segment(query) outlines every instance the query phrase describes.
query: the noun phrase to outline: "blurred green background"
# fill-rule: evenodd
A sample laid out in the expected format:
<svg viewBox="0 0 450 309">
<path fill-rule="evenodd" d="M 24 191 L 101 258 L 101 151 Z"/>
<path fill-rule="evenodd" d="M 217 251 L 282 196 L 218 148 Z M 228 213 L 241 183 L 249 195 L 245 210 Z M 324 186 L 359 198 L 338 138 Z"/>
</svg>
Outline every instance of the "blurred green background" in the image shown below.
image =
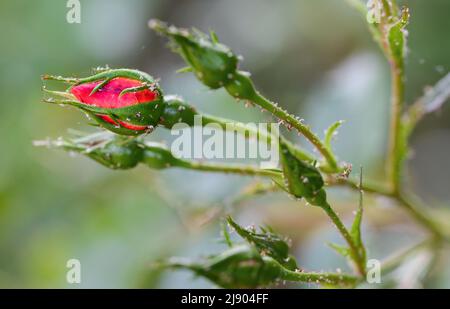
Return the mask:
<svg viewBox="0 0 450 309">
<path fill-rule="evenodd" d="M 320 132 L 337 119 L 347 120 L 334 144 L 340 158 L 357 166 L 364 165 L 367 179 L 382 179 L 389 106 L 389 67 L 368 33 L 364 20 L 342 0 L 231 0 L 211 1 L 81 0 L 81 24 L 67 24 L 66 19 L 66 1 L 44 0 L 39 1 L 7 0 L 0 3 L 0 287 L 124 288 L 135 287 L 211 287 L 209 282 L 192 278 L 191 273 L 154 271 L 151 264 L 156 260 L 174 255 L 195 257 L 220 250 L 218 221 L 203 224 L 206 218 L 225 205 L 252 179 L 174 170 L 157 172 L 141 167 L 131 171 L 111 171 L 85 158 L 50 149 L 34 147 L 31 141 L 67 135 L 67 128 L 92 131 L 83 115 L 72 109 L 42 104 L 40 74 L 86 76 L 97 66 L 138 68 L 160 78 L 165 93 L 179 93 L 203 111 L 243 121 L 268 121 L 267 115 L 235 103 L 222 91 L 209 91 L 190 74 L 175 74 L 183 65 L 181 59 L 166 48 L 166 42 L 147 29 L 147 20 L 157 18 L 182 26 L 194 26 L 204 31 L 214 29 L 222 41 L 244 56 L 243 69 L 252 72 L 256 83 L 263 93 L 306 120 L 316 132 Z M 269 223 L 293 239 L 293 250 L 304 268 L 325 270 L 348 269 L 347 263 L 324 244 L 339 238 L 321 212 L 295 203 L 282 195 L 274 194 L 247 203 L 235 215 L 242 224 Z M 410 103 L 449 71 L 450 2 L 446 0 L 410 0 L 405 2 L 411 7 L 412 19 L 409 29 L 408 85 L 407 96 Z M 450 208 L 450 110 L 448 106 L 438 114 L 430 116 L 416 130 L 413 139 L 414 153 L 408 163 L 408 185 L 431 207 Z M 367 197 L 368 217 L 365 223 L 365 233 L 371 258 L 383 258 L 389 253 L 420 239 L 422 232 L 387 200 Z M 450 287 L 450 268 L 436 262 L 425 282 L 425 287 Z M 349 219 L 358 199 L 354 192 L 332 191 L 334 203 L 344 217 Z M 66 281 L 66 261 L 72 258 L 80 259 L 82 268 L 82 283 L 70 286 Z M 167 138 L 167 133 L 157 132 L 148 139 L 160 140 Z M 403 286 L 415 286 L 416 282 L 412 279 Z M 297 137 L 292 135 L 294 141 L 305 143 Z"/>
</svg>

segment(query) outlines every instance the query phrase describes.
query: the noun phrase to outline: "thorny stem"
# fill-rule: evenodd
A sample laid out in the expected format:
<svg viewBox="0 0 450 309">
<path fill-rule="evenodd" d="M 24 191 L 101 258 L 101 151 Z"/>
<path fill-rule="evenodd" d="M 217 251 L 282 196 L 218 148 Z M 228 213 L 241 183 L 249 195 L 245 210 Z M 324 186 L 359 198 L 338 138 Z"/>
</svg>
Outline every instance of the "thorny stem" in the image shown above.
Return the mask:
<svg viewBox="0 0 450 309">
<path fill-rule="evenodd" d="M 267 169 L 260 169 L 256 167 L 244 165 L 227 165 L 221 164 L 190 161 L 183 161 L 176 166 L 178 167 L 207 172 L 216 172 L 221 173 L 254 176 L 258 176 L 274 178 L 281 177 L 282 175 L 281 171 L 277 170 Z"/>
<path fill-rule="evenodd" d="M 223 118 L 210 115 L 204 115 L 203 113 L 202 118 L 204 124 L 218 124 L 222 129 L 235 131 L 247 137 L 253 136 L 259 140 L 265 142 L 269 144 L 274 140 L 278 142 L 278 137 L 274 136 L 273 132 L 269 132 L 265 130 L 261 130 L 255 126 L 246 124 L 228 119 Z M 311 163 L 316 160 L 313 155 L 301 149 L 296 145 L 292 143 L 283 136 L 279 135 L 279 140 L 287 146 L 293 154 L 296 157 L 300 160 L 306 161 Z M 324 172 L 328 171 L 327 170 L 326 166 L 321 166 L 318 167 Z"/>
<path fill-rule="evenodd" d="M 252 137 L 256 138 L 260 141 L 266 142 L 268 144 L 272 143 L 273 140 L 279 141 L 285 145 L 297 159 L 310 163 L 314 163 L 316 159 L 313 155 L 302 149 L 288 140 L 277 131 L 278 137 L 272 132 L 268 132 L 267 130 L 261 130 L 255 126 L 219 117 L 208 115 L 202 114 L 202 120 L 204 125 L 209 124 L 218 124 L 222 129 L 227 130 L 235 131 L 240 134 L 241 134 L 247 138 Z M 331 169 L 328 164 L 319 164 L 318 167 L 322 172 L 327 174 L 336 172 L 336 169 Z"/>
<path fill-rule="evenodd" d="M 393 17 L 398 15 L 398 6 L 396 1 L 391 0 L 391 5 L 386 1 L 383 0 L 382 3 L 386 12 L 384 19 L 377 27 L 375 24 L 369 24 L 369 28 L 374 36 L 375 40 L 379 43 L 381 48 L 391 67 L 391 84 L 392 89 L 391 100 L 391 115 L 390 126 L 389 147 L 387 157 L 387 164 L 386 168 L 388 175 L 389 189 L 375 187 L 367 188 L 367 192 L 388 196 L 397 201 L 399 205 L 409 212 L 414 219 L 433 234 L 440 237 L 445 237 L 444 233 L 435 221 L 427 213 L 425 209 L 417 204 L 410 201 L 410 197 L 401 191 L 401 179 L 403 155 L 402 143 L 404 143 L 403 130 L 402 115 L 405 98 L 405 90 L 404 61 L 395 59 L 392 55 L 390 49 L 385 26 L 386 19 L 390 10 L 392 10 L 390 13 Z M 353 0 L 346 0 L 351 4 L 357 8 L 362 14 L 364 18 L 368 11 L 361 5 L 357 5 L 357 1 Z"/>
<path fill-rule="evenodd" d="M 357 267 L 358 273 L 362 276 L 364 276 L 366 272 L 364 262 L 361 257 L 357 248 L 350 234 L 345 226 L 339 217 L 331 207 L 331 206 L 327 205 L 326 207 L 322 207 L 332 221 L 335 225 L 347 243 L 351 252 L 351 257 L 355 263 L 356 269 Z"/>
<path fill-rule="evenodd" d="M 420 242 L 398 253 L 382 262 L 381 271 L 382 275 L 386 275 L 393 271 L 407 258 L 411 255 L 415 253 L 436 243 L 436 239 L 431 238 Z"/>
<path fill-rule="evenodd" d="M 412 217 L 434 235 L 437 237 L 445 237 L 444 233 L 437 222 L 427 213 L 426 209 L 419 204 L 406 194 L 401 192 L 395 192 L 394 190 L 383 187 L 375 184 L 366 183 L 362 185 L 362 189 L 366 192 L 374 194 L 381 195 L 391 198 L 397 202 L 402 208 L 409 212 Z M 328 182 L 329 185 L 347 186 L 348 187 L 355 190 L 359 190 L 358 185 L 354 181 L 347 179 L 335 179 Z"/>
<path fill-rule="evenodd" d="M 287 269 L 283 269 L 283 273 L 281 275 L 282 279 L 290 281 L 321 284 L 330 285 L 336 285 L 355 286 L 361 279 L 348 274 L 334 273 L 328 273 L 306 272 L 299 272 L 291 271 Z"/>
<path fill-rule="evenodd" d="M 349 286 L 353 287 L 358 284 L 361 279 L 354 276 L 348 274 L 338 273 L 329 273 L 325 272 L 321 273 L 317 272 L 312 272 L 292 271 L 287 269 L 283 267 L 280 267 L 280 277 L 282 280 L 298 282 L 311 283 L 329 285 L 342 285 Z M 170 263 L 170 268 L 178 268 L 185 269 L 186 267 L 196 271 L 202 270 L 197 267 L 184 260 L 175 260 Z"/>
<path fill-rule="evenodd" d="M 401 185 L 402 151 L 402 112 L 404 100 L 404 79 L 403 68 L 397 67 L 399 66 L 393 63 L 391 65 L 392 90 L 391 107 L 390 134 L 389 138 L 388 167 L 390 183 L 394 192 L 399 193 Z"/>
<path fill-rule="evenodd" d="M 323 156 L 327 162 L 331 170 L 335 171 L 339 170 L 338 166 L 337 161 L 333 154 L 311 130 L 310 127 L 302 123 L 302 121 L 298 119 L 293 115 L 289 114 L 288 112 L 264 97 L 260 94 L 256 93 L 253 97 L 251 101 L 269 112 L 278 118 L 283 121 L 289 126 L 293 127 L 312 143 Z"/>
</svg>

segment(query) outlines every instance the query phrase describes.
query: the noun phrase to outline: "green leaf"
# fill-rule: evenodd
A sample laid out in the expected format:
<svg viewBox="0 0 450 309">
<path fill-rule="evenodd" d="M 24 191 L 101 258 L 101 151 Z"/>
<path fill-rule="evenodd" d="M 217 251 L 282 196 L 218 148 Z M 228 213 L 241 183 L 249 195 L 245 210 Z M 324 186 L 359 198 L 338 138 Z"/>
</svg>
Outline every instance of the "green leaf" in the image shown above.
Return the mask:
<svg viewBox="0 0 450 309">
<path fill-rule="evenodd" d="M 289 246 L 285 239 L 284 239 L 279 235 L 275 233 L 269 228 L 261 228 L 261 233 L 247 229 L 243 228 L 239 225 L 229 216 L 227 220 L 230 226 L 245 240 L 249 243 L 254 245 L 261 254 L 269 256 L 275 259 L 279 263 L 283 266 L 290 270 L 294 270 L 297 269 L 297 265 L 295 259 L 289 255 Z"/>
<path fill-rule="evenodd" d="M 361 167 L 360 171 L 359 194 L 359 200 L 358 209 L 356 212 L 355 216 L 350 232 L 352 238 L 359 255 L 364 262 L 366 259 L 366 251 L 362 240 L 361 231 L 361 227 L 363 215 L 363 193 L 362 189 L 363 173 L 363 168 Z"/>
<path fill-rule="evenodd" d="M 394 24 L 389 28 L 388 33 L 388 39 L 390 50 L 391 55 L 393 59 L 403 71 L 404 61 L 406 51 L 407 31 L 406 33 L 405 28 L 409 22 L 410 17 L 408 8 L 404 7 L 402 13 L 401 18 Z"/>
<path fill-rule="evenodd" d="M 336 130 L 345 122 L 341 120 L 339 121 L 337 121 L 330 126 L 326 131 L 325 134 L 325 138 L 324 143 L 327 148 L 331 151 L 331 143 L 332 139 L 335 134 Z"/>
<path fill-rule="evenodd" d="M 347 247 L 333 243 L 328 243 L 328 246 L 335 250 L 338 253 L 343 256 L 347 258 L 351 256 L 351 250 Z"/>
<path fill-rule="evenodd" d="M 227 245 L 227 246 L 231 248 L 233 245 L 227 228 L 226 223 L 222 221 L 222 233 L 224 240 Z"/>
<path fill-rule="evenodd" d="M 324 183 L 323 179 L 318 169 L 313 165 L 297 159 L 286 145 L 280 141 L 280 155 L 284 179 L 289 192 L 294 196 L 298 198 L 304 198 L 313 205 L 324 207 L 328 205 L 326 199 L 326 194 L 323 189 Z"/>
<path fill-rule="evenodd" d="M 184 73 L 193 72 L 193 69 L 189 66 L 185 66 L 187 67 L 184 67 L 180 69 L 177 70 L 176 73 Z"/>
</svg>

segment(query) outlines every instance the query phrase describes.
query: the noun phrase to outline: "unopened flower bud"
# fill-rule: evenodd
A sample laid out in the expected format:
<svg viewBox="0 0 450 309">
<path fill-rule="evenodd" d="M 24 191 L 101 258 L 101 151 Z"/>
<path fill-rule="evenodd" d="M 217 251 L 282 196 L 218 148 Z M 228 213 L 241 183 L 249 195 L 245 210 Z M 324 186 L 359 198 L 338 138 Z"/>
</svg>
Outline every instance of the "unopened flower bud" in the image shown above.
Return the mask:
<svg viewBox="0 0 450 309">
<path fill-rule="evenodd" d="M 192 71 L 196 74 L 197 78 L 210 88 L 215 89 L 222 87 L 230 81 L 238 66 L 238 57 L 226 46 L 219 42 L 213 33 L 210 38 L 205 34 L 198 31 L 192 31 L 185 29 L 181 29 L 174 26 L 169 26 L 165 23 L 158 20 L 151 20 L 148 25 L 158 33 L 167 37 L 171 40 L 173 49 L 181 55 L 189 66 Z"/>
<path fill-rule="evenodd" d="M 65 98 L 65 100 L 52 98 L 44 100 L 50 103 L 65 104 L 74 106 L 84 111 L 103 127 L 118 134 L 127 135 L 138 135 L 152 130 L 159 122 L 161 114 L 164 108 L 163 104 L 162 93 L 157 83 L 150 75 L 136 70 L 124 69 L 118 69 L 114 70 L 107 70 L 89 77 L 80 79 L 49 76 L 43 76 L 43 79 L 63 81 L 72 84 L 65 92 L 50 91 L 46 90 L 47 93 Z"/>
<path fill-rule="evenodd" d="M 272 284 L 283 274 L 284 270 L 282 266 L 272 258 L 267 256 L 261 256 L 254 247 L 246 245 L 241 245 L 230 248 L 226 251 L 214 256 L 210 257 L 202 263 L 200 262 L 192 262 L 173 258 L 166 263 L 166 267 L 185 269 L 189 269 L 198 275 L 205 277 L 219 286 L 226 288 L 250 288 L 263 287 Z"/>
<path fill-rule="evenodd" d="M 114 135 L 105 131 L 72 139 L 66 139 L 60 138 L 54 141 L 48 141 L 47 145 L 51 147 L 60 148 L 65 150 L 82 154 L 111 169 L 130 169 L 136 166 L 141 161 L 143 154 L 143 149 L 136 139 Z M 42 142 L 37 142 L 36 145 L 43 145 Z"/>
</svg>

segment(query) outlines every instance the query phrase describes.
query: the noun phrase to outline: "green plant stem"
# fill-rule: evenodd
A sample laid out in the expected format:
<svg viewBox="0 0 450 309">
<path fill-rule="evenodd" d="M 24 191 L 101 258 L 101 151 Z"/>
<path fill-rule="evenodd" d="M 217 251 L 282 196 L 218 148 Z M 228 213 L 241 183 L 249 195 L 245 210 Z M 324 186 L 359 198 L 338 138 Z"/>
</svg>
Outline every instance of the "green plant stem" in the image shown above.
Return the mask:
<svg viewBox="0 0 450 309">
<path fill-rule="evenodd" d="M 404 210 L 408 212 L 413 219 L 434 235 L 438 237 L 446 237 L 438 223 L 432 218 L 428 215 L 427 210 L 418 203 L 411 200 L 413 199 L 406 194 L 401 192 L 395 192 L 394 190 L 383 187 L 375 184 L 364 183 L 362 189 L 366 192 L 374 194 L 381 195 L 391 198 L 397 202 Z M 327 184 L 332 185 L 346 186 L 350 188 L 355 190 L 359 190 L 358 185 L 354 181 L 347 179 L 340 179 L 336 180 L 333 180 Z"/>
<path fill-rule="evenodd" d="M 338 285 L 349 286 L 354 287 L 361 279 L 348 274 L 332 273 L 328 273 L 306 272 L 297 272 L 284 269 L 280 277 L 284 280 L 298 282 L 313 283 L 329 285 Z"/>
<path fill-rule="evenodd" d="M 212 172 L 230 174 L 244 175 L 251 176 L 258 176 L 274 178 L 282 177 L 282 172 L 278 170 L 272 169 L 260 169 L 256 167 L 252 166 L 242 165 L 229 165 L 213 163 L 209 163 L 193 161 L 180 161 L 177 166 L 178 167 L 200 171 L 207 172 Z"/>
<path fill-rule="evenodd" d="M 437 238 L 441 239 L 442 238 L 449 238 L 444 233 L 438 223 L 428 215 L 427 211 L 422 207 L 418 206 L 419 204 L 411 202 L 411 198 L 401 193 L 397 194 L 394 197 L 405 210 L 408 211 L 411 216 Z"/>
<path fill-rule="evenodd" d="M 310 127 L 302 123 L 302 121 L 292 115 L 257 92 L 256 93 L 251 100 L 255 104 L 266 110 L 282 121 L 286 123 L 289 127 L 293 127 L 310 141 L 323 156 L 328 164 L 330 169 L 336 172 L 339 170 L 338 165 L 336 159 L 333 154 L 315 134 L 311 131 Z"/>
<path fill-rule="evenodd" d="M 394 192 L 400 192 L 401 184 L 402 153 L 402 145 L 403 141 L 402 136 L 402 115 L 404 99 L 404 78 L 403 69 L 397 65 L 392 60 L 391 67 L 392 88 L 391 109 L 391 113 L 388 158 L 387 165 L 388 163 L 387 169 L 389 174 L 390 184 Z"/>
<path fill-rule="evenodd" d="M 401 265 L 404 260 L 416 252 L 428 247 L 434 243 L 435 243 L 435 241 L 432 237 L 431 239 L 427 239 L 416 244 L 411 247 L 401 251 L 393 256 L 388 258 L 384 261 L 382 263 L 381 269 L 382 275 L 386 275 L 390 273 L 396 269 L 399 265 Z"/>
<path fill-rule="evenodd" d="M 358 272 L 360 275 L 364 276 L 366 272 L 366 268 L 363 260 L 359 253 L 359 251 L 354 242 L 350 234 L 345 226 L 339 217 L 331 207 L 332 206 L 326 205 L 328 206 L 322 208 L 337 228 L 340 233 L 347 243 L 351 252 L 351 257 L 354 262 Z"/>
<path fill-rule="evenodd" d="M 240 134 L 241 134 L 247 138 L 251 136 L 256 137 L 259 141 L 263 141 L 269 144 L 271 143 L 273 138 L 278 139 L 287 146 L 290 150 L 299 160 L 306 161 L 310 163 L 317 161 L 315 157 L 309 153 L 301 149 L 297 146 L 292 143 L 283 136 L 275 136 L 269 132 L 264 130 L 260 130 L 255 126 L 246 124 L 228 119 L 223 118 L 210 115 L 206 115 L 202 114 L 202 120 L 204 125 L 209 124 L 217 124 L 224 130 L 228 130 L 235 131 Z M 326 166 L 321 165 L 323 166 L 319 166 L 323 172 L 327 172 Z"/>
</svg>

